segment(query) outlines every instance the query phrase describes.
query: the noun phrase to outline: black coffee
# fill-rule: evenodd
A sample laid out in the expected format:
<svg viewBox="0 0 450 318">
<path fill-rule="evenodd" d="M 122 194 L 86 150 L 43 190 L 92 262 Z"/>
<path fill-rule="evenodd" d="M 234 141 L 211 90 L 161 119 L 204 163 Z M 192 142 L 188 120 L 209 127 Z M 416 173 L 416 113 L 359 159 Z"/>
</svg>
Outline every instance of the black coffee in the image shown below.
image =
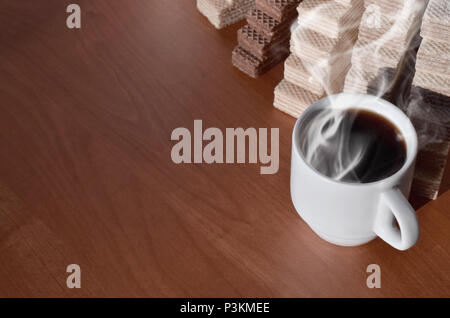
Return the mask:
<svg viewBox="0 0 450 318">
<path fill-rule="evenodd" d="M 406 158 L 406 144 L 401 132 L 386 118 L 370 111 L 351 109 L 340 111 L 330 109 L 320 111 L 312 115 L 302 135 L 301 148 L 308 163 L 321 173 L 335 180 L 356 183 L 368 183 L 384 179 L 394 174 L 404 165 Z"/>
</svg>

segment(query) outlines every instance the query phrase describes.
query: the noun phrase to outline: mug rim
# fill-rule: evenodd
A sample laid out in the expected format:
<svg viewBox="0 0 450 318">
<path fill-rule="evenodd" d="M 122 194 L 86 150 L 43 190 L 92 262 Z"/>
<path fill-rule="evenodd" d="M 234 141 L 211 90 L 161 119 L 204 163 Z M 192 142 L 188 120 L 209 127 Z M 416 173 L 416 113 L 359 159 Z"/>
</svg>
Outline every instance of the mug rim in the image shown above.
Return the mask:
<svg viewBox="0 0 450 318">
<path fill-rule="evenodd" d="M 417 133 L 410 119 L 405 113 L 392 103 L 380 97 L 374 95 L 355 93 L 339 93 L 337 94 L 329 95 L 311 104 L 298 118 L 294 126 L 292 138 L 293 142 L 293 149 L 303 162 L 313 174 L 326 181 L 340 185 L 360 187 L 367 186 L 373 186 L 379 184 L 388 183 L 399 177 L 397 176 L 404 174 L 414 162 L 416 158 L 418 150 L 418 140 Z M 329 177 L 322 174 L 309 164 L 305 159 L 300 147 L 298 130 L 308 114 L 317 109 L 323 109 L 331 105 L 330 100 L 339 96 L 349 98 L 357 98 L 366 103 L 379 103 L 384 104 L 385 107 L 390 109 L 389 112 L 396 112 L 404 120 L 410 131 L 405 137 L 406 151 L 406 159 L 401 168 L 390 176 L 376 181 L 365 183 L 354 183 L 334 180 Z M 399 124 L 384 113 L 376 112 L 388 120 L 405 135 Z M 367 109 L 356 105 L 347 105 L 346 108 L 359 109 Z"/>
</svg>

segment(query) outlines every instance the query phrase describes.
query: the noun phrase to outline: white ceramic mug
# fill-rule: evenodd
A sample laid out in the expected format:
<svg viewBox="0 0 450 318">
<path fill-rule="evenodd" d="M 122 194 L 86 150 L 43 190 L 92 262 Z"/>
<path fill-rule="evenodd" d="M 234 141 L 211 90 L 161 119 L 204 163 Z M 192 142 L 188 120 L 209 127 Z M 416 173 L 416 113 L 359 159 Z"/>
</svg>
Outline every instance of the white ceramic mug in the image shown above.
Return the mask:
<svg viewBox="0 0 450 318">
<path fill-rule="evenodd" d="M 387 101 L 370 95 L 342 93 L 325 98 L 309 106 L 296 122 L 293 132 L 293 138 L 291 168 L 291 195 L 294 206 L 301 217 L 319 236 L 327 241 L 338 245 L 349 246 L 361 245 L 372 240 L 378 236 L 394 247 L 400 250 L 405 250 L 411 247 L 417 242 L 419 234 L 419 227 L 415 212 L 407 200 L 412 180 L 418 144 L 416 131 L 408 117 L 399 109 Z M 300 134 L 302 126 L 309 120 L 313 120 L 309 114 L 328 107 L 360 109 L 370 111 L 380 115 L 392 122 L 402 134 L 405 140 L 407 155 L 404 165 L 394 174 L 384 179 L 369 183 L 349 183 L 335 181 L 319 173 L 304 160 L 300 145 Z M 393 222 L 397 219 L 398 227 Z"/>
</svg>

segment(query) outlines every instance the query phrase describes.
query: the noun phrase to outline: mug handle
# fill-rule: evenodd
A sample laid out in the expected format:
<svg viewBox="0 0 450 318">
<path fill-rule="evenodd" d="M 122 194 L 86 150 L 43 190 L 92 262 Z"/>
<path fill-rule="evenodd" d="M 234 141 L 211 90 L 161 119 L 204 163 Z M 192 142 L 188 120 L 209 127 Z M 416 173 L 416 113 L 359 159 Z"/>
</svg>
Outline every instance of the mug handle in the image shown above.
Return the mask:
<svg viewBox="0 0 450 318">
<path fill-rule="evenodd" d="M 395 248 L 401 250 L 405 250 L 413 246 L 417 242 L 419 235 L 419 228 L 416 213 L 398 187 L 395 187 L 385 191 L 381 195 L 381 200 L 379 210 L 376 216 L 373 229 L 376 234 L 386 242 Z M 399 230 L 394 224 L 394 218 L 396 219 L 399 226 Z"/>
</svg>

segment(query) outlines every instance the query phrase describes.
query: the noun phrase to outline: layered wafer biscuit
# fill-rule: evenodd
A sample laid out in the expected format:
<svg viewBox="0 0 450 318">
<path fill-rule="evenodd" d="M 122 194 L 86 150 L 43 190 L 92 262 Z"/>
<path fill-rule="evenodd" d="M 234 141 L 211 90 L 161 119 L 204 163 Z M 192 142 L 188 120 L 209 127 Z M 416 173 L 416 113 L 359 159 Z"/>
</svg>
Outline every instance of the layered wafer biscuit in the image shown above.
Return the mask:
<svg viewBox="0 0 450 318">
<path fill-rule="evenodd" d="M 297 16 L 296 10 L 292 10 L 291 16 L 286 18 L 285 20 L 281 22 L 258 9 L 254 9 L 249 12 L 247 16 L 247 21 L 248 25 L 270 41 L 275 38 L 280 37 L 286 36 L 286 34 L 290 34 L 290 26 Z"/>
<path fill-rule="evenodd" d="M 324 93 L 333 94 L 342 91 L 344 83 L 345 74 L 348 72 L 349 64 L 345 65 L 338 60 L 333 64 L 326 63 L 323 65 L 316 63 L 312 64 L 307 61 L 305 62 L 294 54 L 291 54 L 285 62 L 285 66 L 284 77 L 290 82 L 306 89 L 317 95 L 323 95 Z"/>
<path fill-rule="evenodd" d="M 376 95 L 383 94 L 399 104 L 404 104 L 405 94 L 409 93 L 406 88 L 412 80 L 411 71 L 411 53 L 416 47 L 420 39 L 418 35 L 418 27 L 420 23 L 420 18 L 425 8 L 425 2 L 416 0 L 400 1 L 395 1 L 390 2 L 391 6 L 397 5 L 403 9 L 398 12 L 394 10 L 394 15 L 379 15 L 374 17 L 370 9 L 366 9 L 361 20 L 360 32 L 354 48 L 351 60 L 352 66 L 347 76 L 344 88 L 345 92 L 367 92 L 374 91 Z M 375 88 L 374 83 L 383 87 Z M 391 70 L 387 74 L 383 69 Z M 375 17 L 380 21 L 373 21 Z M 392 78 L 390 73 L 395 74 Z M 383 0 L 377 4 L 382 4 Z"/>
<path fill-rule="evenodd" d="M 393 68 L 385 67 L 378 70 L 377 76 L 371 80 L 368 84 L 367 93 L 373 95 L 379 96 L 389 101 L 394 102 L 393 97 L 394 99 L 395 92 L 393 92 L 395 89 L 395 82 L 394 78 L 398 76 L 397 69 Z"/>
<path fill-rule="evenodd" d="M 418 19 L 414 16 L 409 16 L 402 18 L 398 16 L 390 17 L 392 16 L 381 15 L 380 17 L 379 26 L 373 24 L 376 23 L 369 19 L 369 15 L 366 10 L 364 14 L 359 28 L 358 41 L 363 41 L 371 44 L 371 49 L 374 47 L 386 47 L 393 50 L 402 51 L 407 49 L 418 30 Z"/>
<path fill-rule="evenodd" d="M 382 46 L 377 46 L 370 42 L 363 40 L 358 40 L 353 48 L 352 55 L 351 59 L 352 65 L 357 65 L 371 71 L 376 72 L 381 68 L 386 67 L 397 68 L 403 57 L 406 51 L 406 47 L 403 51 L 393 49 L 386 45 Z"/>
<path fill-rule="evenodd" d="M 448 158 L 450 146 L 450 97 L 446 94 L 442 94 L 435 91 L 436 90 L 448 92 L 448 87 L 441 87 L 442 80 L 432 81 L 432 85 L 429 81 L 431 73 L 426 73 L 417 71 L 414 78 L 413 85 L 410 96 L 410 100 L 407 113 L 416 129 L 419 141 L 419 152 L 417 156 L 416 168 L 412 188 L 414 194 L 432 199 L 436 198 L 438 194 L 448 190 L 449 184 L 443 180 L 444 176 L 450 174 L 450 167 L 448 163 Z M 429 89 L 422 87 L 426 85 L 433 88 Z"/>
<path fill-rule="evenodd" d="M 421 36 L 425 38 L 429 38 L 444 42 L 450 43 L 450 2 L 447 0 L 430 0 L 424 14 L 422 21 Z"/>
<path fill-rule="evenodd" d="M 434 153 L 436 155 L 447 155 L 450 145 L 450 129 L 448 125 L 447 126 L 424 119 L 424 117 L 420 117 L 419 113 L 410 116 L 411 120 L 417 132 L 419 143 L 420 151 L 425 151 Z M 438 115 L 438 113 L 434 114 L 432 113 L 436 110 L 429 110 L 425 112 L 429 115 L 430 113 L 434 116 Z"/>
<path fill-rule="evenodd" d="M 274 107 L 279 109 L 297 118 L 309 105 L 326 95 L 337 93 L 343 90 L 345 76 L 350 68 L 352 47 L 357 38 L 359 21 L 363 10 L 363 0 L 357 0 L 341 1 L 309 0 L 302 2 L 298 8 L 299 15 L 296 27 L 292 29 L 290 45 L 291 54 L 285 63 L 285 78 L 275 89 Z"/>
<path fill-rule="evenodd" d="M 419 18 L 424 9 L 424 4 L 419 5 L 415 0 L 410 2 L 415 5 L 409 8 L 405 11 L 393 16 L 389 15 L 381 15 L 378 17 L 379 21 L 375 23 L 370 10 L 366 10 L 363 15 L 359 31 L 358 40 L 353 48 L 352 65 L 358 65 L 359 68 L 364 68 L 376 74 L 380 68 L 401 68 L 404 64 L 404 58 L 407 53 L 417 47 L 420 40 L 417 34 L 420 19 Z M 403 6 L 407 6 L 406 2 L 398 2 Z"/>
<path fill-rule="evenodd" d="M 412 188 L 412 193 L 432 199 L 450 188 L 450 182 L 444 178 L 450 179 L 450 165 L 448 160 L 450 145 L 450 44 L 450 3 L 446 0 L 430 0 L 422 21 L 421 34 L 424 37 L 417 54 L 416 69 L 407 112 L 416 129 L 419 141 L 419 152 L 417 156 L 415 173 Z"/>
<path fill-rule="evenodd" d="M 327 75 L 321 73 L 319 77 L 316 77 L 310 74 L 306 67 L 303 64 L 300 58 L 293 54 L 292 54 L 285 60 L 284 78 L 291 83 L 304 88 L 317 95 L 321 95 L 324 94 L 324 88 L 322 83 L 322 79 Z"/>
<path fill-rule="evenodd" d="M 449 151 L 448 143 L 446 154 L 437 154 L 433 151 L 422 150 L 418 152 L 416 160 L 415 171 L 412 184 L 411 191 L 414 195 L 424 197 L 431 199 L 436 199 L 438 195 L 445 192 L 450 188 L 448 184 L 444 182 L 444 178 L 448 173 L 450 167 L 448 159 Z"/>
<path fill-rule="evenodd" d="M 234 50 L 232 60 L 234 65 L 244 72 L 253 77 L 260 75 L 286 58 L 289 54 L 290 26 L 297 16 L 296 7 L 300 0 L 257 0 L 255 9 L 248 13 L 247 18 L 247 24 L 238 30 L 238 48 Z"/>
<path fill-rule="evenodd" d="M 418 102 L 419 107 L 425 112 L 421 114 L 426 118 L 436 123 L 440 123 L 445 125 L 450 124 L 450 97 L 424 88 L 413 85 L 411 89 L 410 98 L 411 102 Z M 438 110 L 433 117 L 427 110 L 434 108 Z"/>
<path fill-rule="evenodd" d="M 420 71 L 441 74 L 446 76 L 450 76 L 450 43 L 441 42 L 428 38 L 424 38 L 421 44 L 417 54 L 416 69 Z"/>
<path fill-rule="evenodd" d="M 442 74 L 437 73 L 433 73 L 420 70 L 416 70 L 415 77 L 414 75 L 413 85 L 416 86 L 428 89 L 428 90 L 436 92 L 443 95 L 450 96 L 450 76 Z"/>
<path fill-rule="evenodd" d="M 444 192 L 449 188 L 443 184 L 443 179 L 448 167 L 448 151 L 446 155 L 437 155 L 432 152 L 423 151 L 418 153 L 416 161 L 416 169 L 412 184 L 411 191 L 413 194 L 431 199 L 436 199 L 439 194 Z"/>
<path fill-rule="evenodd" d="M 396 74 L 396 69 L 392 68 L 383 68 L 379 69 L 375 72 L 353 65 L 350 69 L 345 79 L 344 92 L 351 93 L 361 93 L 375 95 L 382 97 L 387 100 L 391 100 L 391 91 L 393 87 Z"/>
<path fill-rule="evenodd" d="M 450 143 L 450 97 L 416 86 L 412 86 L 407 113 L 416 128 L 419 140 L 419 149 L 432 150 L 442 154 L 442 148 L 445 155 L 448 151 L 446 143 Z"/>
<path fill-rule="evenodd" d="M 434 123 L 430 121 L 426 121 L 418 116 L 414 116 L 410 118 L 418 134 L 418 136 L 420 151 L 425 151 L 434 153 L 436 155 L 442 155 L 447 156 L 450 146 L 449 133 L 450 135 L 449 127 Z"/>
<path fill-rule="evenodd" d="M 431 179 L 434 177 L 426 174 L 418 176 L 414 177 L 411 188 L 411 193 L 414 193 L 415 195 L 431 199 L 433 199 L 433 200 L 437 198 L 439 193 L 436 189 L 436 185 L 429 181 Z"/>
<path fill-rule="evenodd" d="M 335 58 L 346 59 L 350 63 L 351 49 L 357 36 L 357 30 L 353 32 L 347 32 L 343 34 L 338 38 L 330 38 L 320 33 L 308 28 L 305 28 L 300 24 L 298 28 L 293 33 L 291 39 L 291 51 L 302 59 L 311 61 L 312 62 L 323 59 L 324 60 L 330 61 Z"/>
<path fill-rule="evenodd" d="M 344 92 L 349 93 L 367 93 L 368 88 L 369 84 L 376 76 L 376 74 L 371 72 L 366 72 L 362 69 L 352 66 L 346 76 L 345 81 L 344 88 Z"/>
<path fill-rule="evenodd" d="M 336 1 L 322 0 L 311 0 L 307 1 L 303 1 L 298 7 L 299 16 L 298 18 L 304 28 L 308 28 L 320 33 L 321 33 L 330 38 L 338 38 L 343 33 L 348 32 L 352 32 L 358 28 L 362 13 L 364 8 L 363 4 L 363 0 L 354 1 L 352 6 L 347 6 Z"/>
<path fill-rule="evenodd" d="M 314 94 L 307 90 L 291 83 L 284 79 L 276 86 L 274 94 L 274 107 L 294 117 L 298 118 L 303 111 L 309 106 L 313 103 L 321 98 L 322 96 Z"/>
<path fill-rule="evenodd" d="M 438 155 L 432 151 L 421 151 L 417 154 L 415 167 L 416 171 L 416 177 L 425 181 L 426 180 L 430 185 L 433 183 L 432 180 L 440 179 L 443 175 L 445 165 L 447 161 L 448 147 L 447 148 L 447 154 Z M 436 191 L 438 191 L 439 183 L 435 182 L 436 187 Z"/>
<path fill-rule="evenodd" d="M 265 58 L 278 53 L 278 51 L 283 50 L 287 52 L 287 48 L 289 41 L 289 33 L 286 34 L 270 41 L 251 27 L 252 26 L 246 25 L 238 30 L 238 42 L 240 46 L 249 52 L 256 57 L 260 59 L 265 59 Z"/>
<path fill-rule="evenodd" d="M 363 0 L 364 2 L 364 6 L 367 7 L 371 5 L 372 4 L 376 4 L 382 7 L 384 7 L 389 8 L 387 9 L 395 12 L 392 13 L 397 13 L 396 11 L 402 9 L 406 4 L 410 4 L 414 1 L 418 1 L 416 0 Z"/>
<path fill-rule="evenodd" d="M 360 2 L 365 2 L 362 0 L 334 0 L 335 2 L 348 7 L 349 6 L 355 6 L 359 5 Z"/>
<path fill-rule="evenodd" d="M 256 8 L 262 11 L 279 21 L 282 21 L 288 17 L 292 15 L 292 10 L 296 8 L 301 1 L 302 0 L 256 0 Z"/>
<path fill-rule="evenodd" d="M 255 78 L 261 75 L 284 59 L 285 59 L 288 54 L 288 51 L 280 51 L 268 57 L 261 59 L 256 57 L 238 45 L 233 51 L 232 56 L 232 64 L 243 72 L 252 77 Z"/>
<path fill-rule="evenodd" d="M 218 29 L 220 29 L 244 19 L 248 11 L 254 8 L 255 0 L 197 0 L 197 7 L 200 12 Z"/>
<path fill-rule="evenodd" d="M 368 9 L 370 13 L 374 15 L 373 17 L 376 19 L 377 15 L 384 16 L 395 17 L 395 16 L 399 17 L 402 15 L 408 15 L 415 14 L 422 9 L 426 1 L 422 0 L 364 0 L 364 6 Z"/>
</svg>

